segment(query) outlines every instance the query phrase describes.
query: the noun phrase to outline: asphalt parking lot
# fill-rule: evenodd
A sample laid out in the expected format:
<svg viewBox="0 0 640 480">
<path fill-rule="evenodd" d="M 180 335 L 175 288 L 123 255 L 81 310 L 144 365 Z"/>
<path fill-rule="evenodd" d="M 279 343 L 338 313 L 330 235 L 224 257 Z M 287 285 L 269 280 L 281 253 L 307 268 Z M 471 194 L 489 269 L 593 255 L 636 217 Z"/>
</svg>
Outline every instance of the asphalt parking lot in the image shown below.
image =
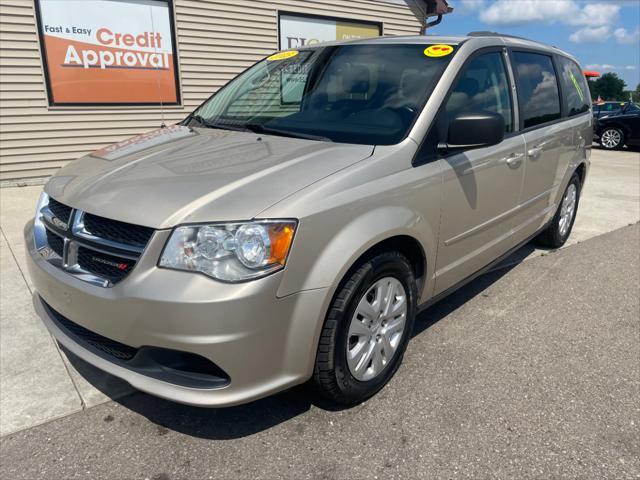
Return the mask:
<svg viewBox="0 0 640 480">
<path fill-rule="evenodd" d="M 616 478 L 640 478 L 640 215 L 640 155 L 636 152 L 593 152 L 592 168 L 569 247 L 554 252 L 540 251 L 528 246 L 503 265 L 420 315 L 402 367 L 391 383 L 372 400 L 352 409 L 337 411 L 313 400 L 302 387 L 245 406 L 218 410 L 197 409 L 171 403 L 131 391 L 126 385 L 61 352 L 34 317 L 28 304 L 29 284 L 23 266 L 19 229 L 31 213 L 39 188 L 2 189 L 2 301 L 0 391 L 0 413 L 3 437 L 0 441 L 0 477 L 13 479 L 122 478 L 165 480 L 196 478 Z"/>
</svg>

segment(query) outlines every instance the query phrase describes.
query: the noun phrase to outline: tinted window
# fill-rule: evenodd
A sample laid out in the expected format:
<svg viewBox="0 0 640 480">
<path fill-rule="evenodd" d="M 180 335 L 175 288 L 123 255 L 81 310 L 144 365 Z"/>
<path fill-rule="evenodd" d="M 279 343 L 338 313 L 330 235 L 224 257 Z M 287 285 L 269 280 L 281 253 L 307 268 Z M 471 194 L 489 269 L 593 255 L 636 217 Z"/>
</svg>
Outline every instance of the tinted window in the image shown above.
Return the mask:
<svg viewBox="0 0 640 480">
<path fill-rule="evenodd" d="M 556 76 L 551 57 L 540 54 L 521 52 L 514 52 L 514 59 L 518 83 L 521 115 L 526 128 L 545 123 L 560 118 L 561 111 L 559 94 Z"/>
<path fill-rule="evenodd" d="M 589 92 L 585 77 L 577 65 L 572 61 L 563 57 L 559 57 L 559 66 L 561 73 L 563 92 L 566 98 L 569 116 L 577 115 L 588 111 L 589 107 Z"/>
<path fill-rule="evenodd" d="M 446 112 L 449 119 L 462 112 L 488 111 L 502 115 L 504 119 L 506 132 L 513 132 L 512 107 L 505 67 L 500 53 L 496 52 L 482 55 L 472 61 L 458 80 L 446 105 Z"/>
</svg>

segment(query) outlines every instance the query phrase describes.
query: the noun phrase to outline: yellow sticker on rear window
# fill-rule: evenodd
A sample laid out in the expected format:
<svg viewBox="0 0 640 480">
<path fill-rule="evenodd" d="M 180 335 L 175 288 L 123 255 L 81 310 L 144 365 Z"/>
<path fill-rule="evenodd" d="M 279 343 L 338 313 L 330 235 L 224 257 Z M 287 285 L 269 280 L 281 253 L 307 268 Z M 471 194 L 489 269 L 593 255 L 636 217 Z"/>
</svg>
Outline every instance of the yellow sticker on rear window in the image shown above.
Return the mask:
<svg viewBox="0 0 640 480">
<path fill-rule="evenodd" d="M 446 56 L 452 53 L 454 49 L 452 45 L 437 44 L 439 45 L 432 45 L 428 47 L 424 50 L 424 54 L 428 57 L 434 57 L 434 58 Z"/>
<path fill-rule="evenodd" d="M 296 56 L 299 52 L 296 50 L 291 50 L 287 51 L 279 52 L 268 57 L 267 58 L 268 61 L 271 61 L 287 59 Z"/>
</svg>

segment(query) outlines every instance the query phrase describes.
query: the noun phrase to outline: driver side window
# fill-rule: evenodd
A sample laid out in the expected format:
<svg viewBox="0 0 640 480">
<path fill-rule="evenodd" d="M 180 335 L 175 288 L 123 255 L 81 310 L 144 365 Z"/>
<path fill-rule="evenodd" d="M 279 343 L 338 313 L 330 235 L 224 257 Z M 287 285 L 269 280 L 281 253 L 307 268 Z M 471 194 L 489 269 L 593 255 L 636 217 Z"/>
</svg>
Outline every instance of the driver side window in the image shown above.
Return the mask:
<svg viewBox="0 0 640 480">
<path fill-rule="evenodd" d="M 513 131 L 513 120 L 511 98 L 502 54 L 498 52 L 492 52 L 480 56 L 471 61 L 466 67 L 462 75 L 458 80 L 445 106 L 446 118 L 450 120 L 460 113 L 486 111 L 502 115 L 505 123 L 505 131 L 508 133 Z"/>
</svg>

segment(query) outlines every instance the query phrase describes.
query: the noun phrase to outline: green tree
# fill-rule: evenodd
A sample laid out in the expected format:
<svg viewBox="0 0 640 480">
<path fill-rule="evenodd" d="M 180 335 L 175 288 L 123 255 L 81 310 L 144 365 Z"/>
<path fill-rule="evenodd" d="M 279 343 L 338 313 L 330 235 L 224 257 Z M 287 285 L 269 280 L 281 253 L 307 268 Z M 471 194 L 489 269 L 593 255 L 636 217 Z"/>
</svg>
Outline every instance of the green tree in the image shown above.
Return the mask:
<svg viewBox="0 0 640 480">
<path fill-rule="evenodd" d="M 599 78 L 594 81 L 589 81 L 591 94 L 593 99 L 597 99 L 599 95 L 604 100 L 627 100 L 624 95 L 626 84 L 624 80 L 619 77 L 615 72 L 609 72 L 604 74 Z"/>
</svg>

